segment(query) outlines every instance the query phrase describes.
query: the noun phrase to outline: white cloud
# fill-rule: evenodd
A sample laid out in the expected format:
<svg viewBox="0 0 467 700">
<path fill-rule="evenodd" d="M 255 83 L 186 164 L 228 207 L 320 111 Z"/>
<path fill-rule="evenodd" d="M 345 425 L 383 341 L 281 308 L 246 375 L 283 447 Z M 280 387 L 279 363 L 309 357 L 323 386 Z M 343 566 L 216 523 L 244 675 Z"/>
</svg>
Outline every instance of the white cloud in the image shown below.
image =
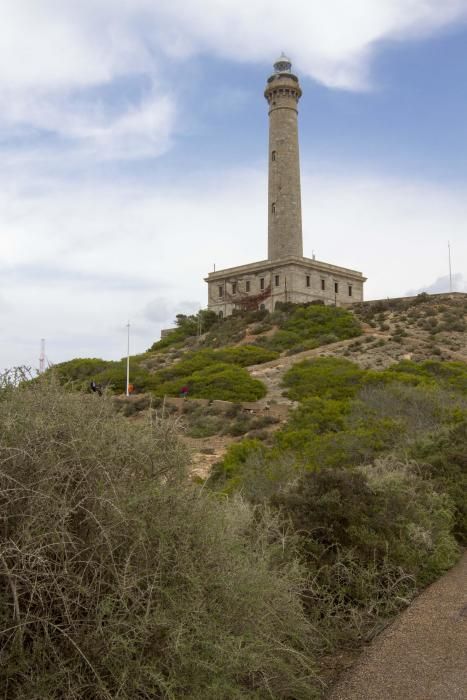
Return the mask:
<svg viewBox="0 0 467 700">
<path fill-rule="evenodd" d="M 467 0 L 364 0 L 310 0 L 306 3 L 301 0 L 256 0 L 246 3 L 229 0 L 107 0 L 82 0 L 78 3 L 58 3 L 53 0 L 17 0 L 13 3 L 3 0 L 8 6 L 2 14 L 0 30 L 0 83 L 5 85 L 54 88 L 100 84 L 111 81 L 115 76 L 139 73 L 154 73 L 161 51 L 168 55 L 185 58 L 200 53 L 211 53 L 239 61 L 269 61 L 282 47 L 291 53 L 302 71 L 329 85 L 352 88 L 365 84 L 369 58 L 376 43 L 385 39 L 405 39 L 433 32 L 451 23 L 464 19 L 467 14 Z"/>
<path fill-rule="evenodd" d="M 303 193 L 305 237 L 308 252 L 314 247 L 318 259 L 362 270 L 368 277 L 366 288 L 367 299 L 403 295 L 405 290 L 422 287 L 427 279 L 435 279 L 448 270 L 448 239 L 451 240 L 455 272 L 467 272 L 467 240 L 465 236 L 465 222 L 467 218 L 467 204 L 466 189 L 385 177 L 377 174 L 348 173 L 340 176 L 315 174 L 306 178 Z"/>
<path fill-rule="evenodd" d="M 4 8 L 0 25 L 0 129 L 7 135 L 16 136 L 36 130 L 55 136 L 71 157 L 104 159 L 154 157 L 167 150 L 177 126 L 177 89 L 165 77 L 166 67 L 176 59 L 182 71 L 189 58 L 207 54 L 243 63 L 262 62 L 269 66 L 281 48 L 291 53 L 298 71 L 332 87 L 359 89 L 367 87 L 374 48 L 383 40 L 401 40 L 435 32 L 467 17 L 467 0 L 333 0 L 287 0 L 256 0 L 246 3 L 229 0 L 115 0 L 83 0 L 73 3 L 50 0 L 0 0 Z M 129 97 L 125 104 L 116 105 L 102 88 L 115 87 L 118 80 L 134 81 L 139 79 L 153 85 L 153 92 Z"/>
<path fill-rule="evenodd" d="M 0 244 L 4 266 L 0 272 L 0 326 L 2 330 L 0 366 L 36 362 L 40 337 L 47 338 L 49 359 L 58 361 L 77 356 L 123 357 L 125 350 L 124 326 L 128 317 L 132 320 L 134 351 L 141 352 L 157 339 L 161 328 L 171 325 L 176 312 L 190 313 L 206 303 L 206 290 L 203 278 L 216 262 L 217 269 L 262 259 L 266 256 L 266 173 L 255 171 L 226 171 L 210 175 L 190 174 L 175 183 L 147 182 L 116 183 L 111 187 L 95 179 L 77 187 L 56 182 L 54 188 L 31 189 L 27 173 L 13 189 L 0 177 Z M 403 295 L 407 289 L 422 288 L 428 280 L 447 274 L 447 238 L 451 240 L 454 273 L 467 275 L 467 242 L 464 235 L 467 216 L 467 192 L 424 183 L 412 183 L 354 172 L 344 175 L 305 174 L 303 178 L 303 206 L 306 256 L 314 249 L 318 259 L 363 271 L 368 276 L 367 299 Z"/>
<path fill-rule="evenodd" d="M 452 291 L 457 292 L 467 292 L 467 279 L 460 273 L 452 274 L 452 278 L 448 275 L 437 278 L 435 281 L 416 289 L 409 290 L 406 294 L 408 296 L 416 295 L 425 292 L 430 294 L 445 293 Z"/>
</svg>

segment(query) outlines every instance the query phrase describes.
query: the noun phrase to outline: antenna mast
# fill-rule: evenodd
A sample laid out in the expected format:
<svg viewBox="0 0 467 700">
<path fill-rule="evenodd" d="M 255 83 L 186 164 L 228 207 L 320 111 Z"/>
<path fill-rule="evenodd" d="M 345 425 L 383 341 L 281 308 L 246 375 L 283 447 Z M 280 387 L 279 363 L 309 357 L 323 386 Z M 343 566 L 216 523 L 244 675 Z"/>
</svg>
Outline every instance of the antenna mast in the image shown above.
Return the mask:
<svg viewBox="0 0 467 700">
<path fill-rule="evenodd" d="M 452 273 L 451 254 L 451 250 L 450 241 L 448 241 L 448 248 L 449 268 L 449 280 L 450 288 L 450 292 L 451 294 L 453 290 L 452 285 Z"/>
<path fill-rule="evenodd" d="M 130 323 L 128 320 L 127 327 L 127 366 L 126 371 L 127 369 L 126 376 L 126 396 L 128 397 L 130 393 L 129 391 L 129 387 L 130 361 Z"/>
<path fill-rule="evenodd" d="M 45 354 L 45 340 L 43 337 L 41 340 L 41 351 L 39 361 L 39 373 L 42 374 L 45 370 L 46 355 Z"/>
</svg>

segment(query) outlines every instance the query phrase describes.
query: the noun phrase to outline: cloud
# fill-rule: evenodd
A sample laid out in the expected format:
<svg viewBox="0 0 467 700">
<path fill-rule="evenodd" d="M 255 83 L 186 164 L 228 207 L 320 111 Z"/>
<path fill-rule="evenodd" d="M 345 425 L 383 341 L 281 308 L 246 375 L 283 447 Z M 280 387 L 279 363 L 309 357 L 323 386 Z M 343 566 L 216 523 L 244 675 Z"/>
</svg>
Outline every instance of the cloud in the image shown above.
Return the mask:
<svg viewBox="0 0 467 700">
<path fill-rule="evenodd" d="M 434 282 L 416 289 L 406 292 L 406 296 L 414 296 L 423 292 L 431 294 L 444 293 L 450 292 L 451 280 L 448 275 L 437 278 Z M 458 273 L 453 275 L 452 276 L 452 291 L 457 292 L 467 292 L 467 279 L 462 274 Z"/>
<path fill-rule="evenodd" d="M 270 62 L 273 54 L 283 48 L 292 53 L 300 70 L 328 85 L 349 88 L 359 88 L 366 82 L 369 58 L 378 42 L 389 39 L 400 40 L 432 33 L 467 16 L 466 0 L 363 0 L 329 0 L 325 3 L 320 0 L 290 0 L 286 3 L 278 0 L 255 0 L 246 4 L 231 0 L 134 0 L 82 0 L 78 3 L 57 3 L 53 0 L 15 0 L 3 17 L 0 32 L 0 81 L 4 85 L 54 89 L 106 84 L 119 76 L 131 74 L 154 74 L 163 54 L 181 59 L 208 53 L 241 62 L 258 61 Z M 288 46 L 278 46 L 285 40 Z"/>
<path fill-rule="evenodd" d="M 96 178 L 74 185 L 58 182 L 37 187 L 34 176 L 25 171 L 13 186 L 0 174 L 0 242 L 3 260 L 0 275 L 0 326 L 2 330 L 0 366 L 36 362 L 40 338 L 46 337 L 49 358 L 55 362 L 78 356 L 122 357 L 125 353 L 125 323 L 131 318 L 133 352 L 141 352 L 158 339 L 161 328 L 172 325 L 176 313 L 192 313 L 207 302 L 204 278 L 215 262 L 218 269 L 266 258 L 267 226 L 267 179 L 265 171 L 235 169 L 212 173 L 193 173 L 180 176 L 175 185 L 163 180 L 122 179 L 110 186 Z M 464 188 L 444 187 L 422 182 L 414 183 L 355 170 L 344 175 L 327 164 L 326 173 L 317 162 L 315 171 L 305 172 L 302 179 L 305 252 L 310 257 L 314 249 L 318 260 L 361 270 L 368 278 L 366 298 L 401 296 L 408 289 L 424 288 L 425 280 L 446 276 L 448 268 L 447 237 L 451 240 L 454 270 L 467 278 L 467 243 L 465 236 L 467 193 Z"/>
<path fill-rule="evenodd" d="M 335 173 L 325 176 L 317 170 L 304 177 L 303 200 L 305 247 L 314 249 L 318 259 L 361 270 L 368 278 L 366 289 L 366 298 L 378 298 L 403 295 L 406 289 L 421 287 L 426 277 L 434 279 L 448 271 L 448 237 L 451 241 L 456 271 L 467 272 L 467 241 L 465 237 L 465 221 L 467 217 L 466 186 L 452 187 L 420 181 L 411 182 L 400 178 L 390 178 L 378 173 L 349 172 L 344 175 Z"/>
<path fill-rule="evenodd" d="M 268 0 L 240 3 L 228 0 L 174 0 L 170 3 L 155 3 L 155 13 L 161 15 L 166 36 L 165 49 L 182 57 L 198 52 L 209 51 L 235 61 L 271 61 L 271 54 L 283 48 L 292 55 L 300 71 L 331 87 L 358 89 L 367 86 L 369 62 L 375 48 L 381 40 L 401 40 L 429 34 L 466 17 L 467 7 L 465 0 L 405 0 L 329 0 L 325 3 L 320 0 L 290 0 L 286 3 Z"/>
<path fill-rule="evenodd" d="M 299 71 L 331 87 L 359 90 L 368 87 L 372 54 L 380 41 L 387 40 L 404 40 L 436 32 L 467 17 L 467 0 L 352 0 L 309 0 L 291 0 L 287 3 L 271 0 L 238 3 L 233 0 L 131 0 L 82 0 L 78 3 L 58 3 L 53 0 L 15 0 L 3 14 L 0 30 L 0 127 L 6 139 L 34 139 L 50 152 L 58 139 L 60 147 L 69 149 L 68 157 L 107 159 L 154 157 L 167 151 L 177 126 L 177 89 L 166 75 L 168 67 L 175 59 L 181 72 L 191 58 L 209 55 L 243 63 L 260 62 L 269 65 L 282 47 L 290 52 Z M 122 81 L 133 88 L 129 91 L 117 90 Z M 285 32 L 284 28 L 292 26 L 293 32 Z"/>
</svg>

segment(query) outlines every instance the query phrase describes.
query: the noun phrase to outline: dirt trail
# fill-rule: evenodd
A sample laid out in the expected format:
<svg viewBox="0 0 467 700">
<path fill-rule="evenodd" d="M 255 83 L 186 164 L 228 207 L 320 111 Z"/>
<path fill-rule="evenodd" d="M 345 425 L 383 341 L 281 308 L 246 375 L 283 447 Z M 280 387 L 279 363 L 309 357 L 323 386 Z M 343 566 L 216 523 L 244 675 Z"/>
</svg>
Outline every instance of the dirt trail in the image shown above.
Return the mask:
<svg viewBox="0 0 467 700">
<path fill-rule="evenodd" d="M 340 681 L 327 696 L 327 700 L 465 700 L 467 696 L 467 552 L 460 562 L 449 572 L 420 595 L 372 644 L 363 654 L 355 666 L 342 677 Z"/>
</svg>

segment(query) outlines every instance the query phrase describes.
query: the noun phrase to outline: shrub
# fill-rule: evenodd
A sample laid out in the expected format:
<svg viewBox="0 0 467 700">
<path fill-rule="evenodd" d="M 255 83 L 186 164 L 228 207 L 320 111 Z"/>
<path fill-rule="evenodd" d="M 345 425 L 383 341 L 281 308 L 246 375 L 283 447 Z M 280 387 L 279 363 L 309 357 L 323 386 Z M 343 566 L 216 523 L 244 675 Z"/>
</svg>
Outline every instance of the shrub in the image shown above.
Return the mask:
<svg viewBox="0 0 467 700">
<path fill-rule="evenodd" d="M 402 361 L 392 366 L 382 374 L 382 379 L 389 380 L 405 381 L 415 384 L 433 384 L 437 382 L 443 386 L 450 388 L 463 394 L 467 394 L 467 363 L 459 362 L 442 362 L 438 360 L 428 360 L 420 363 L 416 363 L 411 361 Z"/>
<path fill-rule="evenodd" d="M 400 604 L 404 604 L 418 589 L 434 579 L 454 564 L 459 551 L 452 535 L 452 505 L 446 495 L 438 493 L 430 482 L 422 479 L 416 465 L 387 458 L 369 466 L 350 471 L 334 470 L 303 474 L 296 483 L 274 495 L 271 501 L 288 516 L 300 538 L 302 550 L 310 564 L 312 585 L 307 595 L 309 602 L 308 611 L 313 621 L 337 639 L 363 636 L 380 620 L 395 612 Z"/>
<path fill-rule="evenodd" d="M 176 317 L 176 327 L 167 336 L 156 342 L 152 345 L 148 352 L 160 351 L 170 347 L 180 345 L 188 338 L 196 336 L 199 332 L 206 333 L 212 326 L 218 322 L 218 318 L 214 311 L 208 310 L 201 310 L 195 315 L 190 315 L 178 314 Z"/>
<path fill-rule="evenodd" d="M 0 392 L 0 646 L 2 650 L 0 685 L 12 700 L 79 698 L 207 698 L 309 698 L 314 696 L 308 651 L 312 640 L 310 628 L 303 615 L 298 594 L 304 583 L 296 566 L 285 561 L 277 545 L 278 522 L 264 519 L 238 499 L 226 502 L 199 490 L 184 477 L 185 456 L 169 421 L 135 425 L 116 415 L 108 398 L 67 392 L 57 385 L 43 381 Z"/>
<path fill-rule="evenodd" d="M 106 368 L 110 363 L 99 358 L 77 358 L 72 360 L 56 364 L 48 370 L 49 373 L 54 372 L 61 382 L 76 382 L 81 385 L 87 381 L 91 381 L 94 377 Z"/>
<path fill-rule="evenodd" d="M 291 350 L 298 346 L 301 349 L 309 349 L 341 340 L 361 335 L 361 325 L 352 313 L 337 307 L 310 304 L 304 306 L 282 305 L 282 309 L 273 314 L 272 320 L 278 322 L 279 330 L 272 336 L 258 339 L 258 343 L 277 351 Z"/>
<path fill-rule="evenodd" d="M 441 493 L 447 493 L 454 505 L 454 533 L 458 540 L 463 546 L 467 545 L 467 501 L 465 497 L 467 490 L 467 419 L 464 412 L 464 417 L 459 417 L 459 421 L 445 429 L 427 437 L 420 437 L 411 450 L 411 455 L 422 462 L 421 471 L 435 482 Z"/>
<path fill-rule="evenodd" d="M 290 399 L 301 400 L 308 397 L 317 396 L 324 398 L 337 399 L 349 398 L 355 395 L 360 386 L 364 373 L 358 366 L 347 360 L 339 358 L 319 358 L 315 360 L 306 360 L 293 366 L 284 376 L 284 385 L 288 388 L 287 395 Z"/>
<path fill-rule="evenodd" d="M 196 371 L 180 376 L 176 379 L 165 381 L 155 386 L 154 390 L 157 396 L 167 395 L 174 396 L 179 394 L 181 386 L 189 386 L 189 396 L 197 398 L 217 399 L 236 402 L 241 401 L 254 401 L 266 396 L 266 387 L 258 380 L 252 378 L 244 368 L 226 363 L 216 362 Z"/>
</svg>

